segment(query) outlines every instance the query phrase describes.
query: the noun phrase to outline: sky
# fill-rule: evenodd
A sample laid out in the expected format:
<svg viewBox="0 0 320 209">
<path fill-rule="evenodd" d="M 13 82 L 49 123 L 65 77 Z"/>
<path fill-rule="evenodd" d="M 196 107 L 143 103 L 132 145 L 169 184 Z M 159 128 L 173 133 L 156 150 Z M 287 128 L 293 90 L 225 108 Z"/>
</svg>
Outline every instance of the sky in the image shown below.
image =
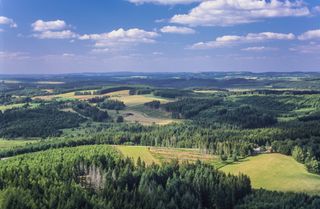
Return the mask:
<svg viewBox="0 0 320 209">
<path fill-rule="evenodd" d="M 320 71 L 320 0 L 314 0 L 27 0 L 0 0 L 0 74 L 47 74 L 93 72 L 133 71 L 140 72 L 193 72 L 216 71 L 250 71 L 254 72 L 277 71 Z"/>
</svg>

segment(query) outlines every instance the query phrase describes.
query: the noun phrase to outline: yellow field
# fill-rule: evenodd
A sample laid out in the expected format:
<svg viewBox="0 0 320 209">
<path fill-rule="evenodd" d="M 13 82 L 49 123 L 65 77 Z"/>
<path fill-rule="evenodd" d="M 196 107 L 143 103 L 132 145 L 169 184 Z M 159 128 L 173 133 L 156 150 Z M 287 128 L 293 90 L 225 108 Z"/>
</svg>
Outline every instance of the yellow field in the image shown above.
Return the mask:
<svg viewBox="0 0 320 209">
<path fill-rule="evenodd" d="M 60 98 L 65 99 L 72 99 L 85 100 L 99 96 L 110 96 L 110 98 L 118 100 L 124 102 L 128 107 L 143 104 L 154 100 L 158 100 L 161 102 L 168 102 L 169 100 L 162 98 L 153 97 L 152 95 L 129 95 L 129 90 L 124 90 L 122 91 L 117 91 L 101 95 L 75 95 L 75 92 L 71 92 L 60 94 L 55 95 L 39 96 L 34 97 L 34 99 L 36 99 L 51 100 Z M 94 92 L 94 90 L 83 90 L 85 91 L 80 91 L 83 92 Z"/>
<path fill-rule="evenodd" d="M 0 82 L 7 83 L 7 84 L 11 84 L 22 83 L 20 81 L 14 80 L 0 80 Z"/>
<path fill-rule="evenodd" d="M 159 164 L 160 163 L 159 160 L 154 157 L 153 156 L 150 151 L 148 147 L 142 146 L 115 146 L 116 148 L 117 149 L 126 157 L 132 158 L 135 161 L 133 162 L 137 162 L 137 160 L 140 156 L 140 159 L 146 163 L 147 165 L 151 165 L 153 163 Z"/>
<path fill-rule="evenodd" d="M 199 93 L 210 94 L 217 93 L 220 91 L 216 90 L 194 90 L 195 93 Z"/>
<path fill-rule="evenodd" d="M 41 84 L 47 84 L 56 85 L 63 84 L 66 82 L 52 81 L 39 81 L 34 83 Z"/>
<path fill-rule="evenodd" d="M 198 160 L 211 164 L 213 164 L 219 160 L 216 156 L 208 154 L 201 153 L 198 149 L 192 149 L 172 148 L 151 147 L 150 150 L 153 156 L 154 156 L 162 162 L 167 162 L 173 160 L 177 160 L 180 162 L 188 161 L 189 162 L 195 162 Z"/>
<path fill-rule="evenodd" d="M 203 154 L 197 149 L 193 149 L 171 148 L 152 147 L 140 146 L 114 146 L 126 157 L 133 158 L 135 162 L 140 157 L 142 161 L 145 161 L 147 165 L 154 163 L 158 164 L 171 161 L 172 160 L 178 160 L 179 162 L 183 162 L 187 161 L 190 162 L 194 162 L 198 160 L 211 164 L 215 163 L 220 160 L 216 156 L 207 154 Z"/>
<path fill-rule="evenodd" d="M 150 101 L 157 100 L 161 102 L 161 103 L 165 103 L 169 101 L 169 100 L 162 98 L 154 97 L 154 96 L 150 94 L 148 95 L 129 95 L 129 90 L 124 90 L 122 91 L 118 91 L 107 94 L 109 96 L 113 99 L 115 99 L 121 101 L 125 103 L 125 105 L 129 107 L 143 104 L 147 102 L 152 102 Z"/>
<path fill-rule="evenodd" d="M 243 173 L 249 176 L 252 182 L 253 188 L 264 188 L 269 190 L 284 191 L 305 192 L 313 194 L 320 194 L 320 175 L 310 174 L 306 169 L 304 165 L 297 162 L 291 157 L 279 154 L 265 154 L 252 157 L 250 157 L 238 163 L 228 165 L 220 169 L 225 172 L 234 174 Z"/>
<path fill-rule="evenodd" d="M 37 96 L 32 99 L 40 99 L 49 101 L 55 99 L 71 99 L 86 100 L 92 98 L 97 97 L 97 95 L 75 95 L 75 92 L 70 92 L 61 94 L 54 95 L 38 96 Z M 92 90 L 87 90 L 92 92 L 94 91 Z M 100 96 L 102 96 L 101 94 Z"/>
<path fill-rule="evenodd" d="M 177 120 L 172 119 L 168 118 L 165 118 L 151 117 L 141 112 L 133 111 L 122 111 L 123 115 L 125 115 L 129 113 L 134 114 L 132 115 L 124 116 L 125 121 L 134 123 L 137 122 L 143 125 L 151 125 L 155 124 L 160 125 L 166 125 L 175 122 L 180 122 Z"/>
</svg>

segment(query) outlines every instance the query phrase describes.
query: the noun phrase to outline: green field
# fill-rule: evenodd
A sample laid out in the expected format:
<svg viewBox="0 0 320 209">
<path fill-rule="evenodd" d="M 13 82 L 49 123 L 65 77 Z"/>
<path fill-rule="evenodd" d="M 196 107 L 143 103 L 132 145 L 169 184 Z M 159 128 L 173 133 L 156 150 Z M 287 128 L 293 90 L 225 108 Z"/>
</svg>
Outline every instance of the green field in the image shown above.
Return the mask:
<svg viewBox="0 0 320 209">
<path fill-rule="evenodd" d="M 19 108 L 24 106 L 26 103 L 20 103 L 18 104 L 2 105 L 0 105 L 0 111 L 3 111 L 15 108 Z M 29 107 L 31 108 L 35 108 L 40 105 L 37 103 L 29 103 L 30 106 Z"/>
<path fill-rule="evenodd" d="M 249 176 L 252 182 L 253 188 L 262 188 L 270 190 L 281 191 L 306 192 L 312 194 L 320 194 L 320 176 L 309 173 L 303 165 L 297 162 L 291 157 L 279 154 L 263 154 L 257 156 L 246 158 L 237 163 L 228 164 L 221 168 L 222 171 L 233 174 L 238 175 L 239 173 L 243 173 Z M 218 168 L 221 163 L 217 157 L 212 155 L 202 154 L 196 149 L 185 149 L 163 148 L 136 146 L 115 146 L 124 156 L 132 158 L 136 161 L 139 157 L 148 164 L 166 162 L 175 159 L 182 161 L 194 162 L 198 159 L 213 165 Z"/>
<path fill-rule="evenodd" d="M 301 164 L 297 162 L 291 157 L 279 154 L 264 154 L 259 156 L 251 157 L 247 158 L 241 162 L 233 164 L 227 165 L 220 170 L 225 171 L 223 172 L 234 174 L 243 173 L 247 175 L 251 178 L 252 184 L 254 188 L 264 188 L 270 190 L 282 191 L 286 191 L 305 192 L 313 194 L 315 193 L 320 194 L 320 176 L 312 174 L 307 172 L 306 168 Z"/>
<path fill-rule="evenodd" d="M 4 105 L 0 105 L 0 111 L 4 111 L 10 109 L 22 107 L 24 104 L 25 103 L 21 103 L 19 104 Z"/>
<path fill-rule="evenodd" d="M 28 143 L 33 143 L 37 141 L 35 140 L 6 140 L 0 139 L 0 150 L 3 149 L 15 147 L 20 146 L 26 145 Z"/>
</svg>

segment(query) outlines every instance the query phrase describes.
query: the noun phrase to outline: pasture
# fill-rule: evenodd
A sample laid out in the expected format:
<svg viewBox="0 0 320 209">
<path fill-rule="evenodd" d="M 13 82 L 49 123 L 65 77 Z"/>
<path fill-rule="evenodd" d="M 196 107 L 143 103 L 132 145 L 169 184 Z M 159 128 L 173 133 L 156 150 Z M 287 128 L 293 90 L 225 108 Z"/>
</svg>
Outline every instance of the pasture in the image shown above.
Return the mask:
<svg viewBox="0 0 320 209">
<path fill-rule="evenodd" d="M 283 191 L 304 192 L 312 194 L 320 194 L 320 176 L 318 175 L 312 174 L 307 171 L 304 165 L 297 162 L 291 157 L 279 154 L 263 154 L 256 156 L 247 158 L 237 163 L 230 164 L 220 169 L 227 173 L 235 174 L 236 175 L 240 173 L 246 174 L 250 177 L 252 184 L 254 188 L 264 188 L 270 190 Z"/>
</svg>

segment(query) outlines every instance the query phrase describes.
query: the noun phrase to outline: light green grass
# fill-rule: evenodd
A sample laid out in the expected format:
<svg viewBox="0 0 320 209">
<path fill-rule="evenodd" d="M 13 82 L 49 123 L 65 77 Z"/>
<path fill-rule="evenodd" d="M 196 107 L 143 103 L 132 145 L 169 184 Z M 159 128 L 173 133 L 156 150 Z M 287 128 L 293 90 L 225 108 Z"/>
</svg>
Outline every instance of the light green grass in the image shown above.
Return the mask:
<svg viewBox="0 0 320 209">
<path fill-rule="evenodd" d="M 141 157 L 139 158 L 147 164 L 147 165 L 151 165 L 153 163 L 159 164 L 160 162 L 154 157 L 153 156 L 149 150 L 149 148 L 144 146 L 115 146 L 116 148 L 117 149 L 126 157 L 132 158 L 136 163 L 139 157 Z"/>
<path fill-rule="evenodd" d="M 3 149 L 5 149 L 19 146 L 23 146 L 27 144 L 28 143 L 33 143 L 37 141 L 35 140 L 6 140 L 0 139 L 0 150 Z"/>
<path fill-rule="evenodd" d="M 320 194 L 320 176 L 314 174 L 308 173 L 304 165 L 297 162 L 291 157 L 279 154 L 264 154 L 253 157 L 245 158 L 242 162 L 227 165 L 221 169 L 223 171 L 227 173 L 236 174 L 243 173 L 249 176 L 251 180 L 252 184 L 254 188 L 264 188 L 270 190 L 283 191 L 304 192 L 312 194 Z"/>
<path fill-rule="evenodd" d="M 24 104 L 25 103 L 21 103 L 19 104 L 4 105 L 0 105 L 0 111 L 4 111 L 10 109 L 22 107 Z"/>
<path fill-rule="evenodd" d="M 19 108 L 24 106 L 26 103 L 20 103 L 18 104 L 2 105 L 0 105 L 0 111 L 3 111 L 15 108 Z M 39 104 L 37 103 L 28 103 L 30 104 L 30 108 L 35 108 L 39 106 Z"/>
</svg>

